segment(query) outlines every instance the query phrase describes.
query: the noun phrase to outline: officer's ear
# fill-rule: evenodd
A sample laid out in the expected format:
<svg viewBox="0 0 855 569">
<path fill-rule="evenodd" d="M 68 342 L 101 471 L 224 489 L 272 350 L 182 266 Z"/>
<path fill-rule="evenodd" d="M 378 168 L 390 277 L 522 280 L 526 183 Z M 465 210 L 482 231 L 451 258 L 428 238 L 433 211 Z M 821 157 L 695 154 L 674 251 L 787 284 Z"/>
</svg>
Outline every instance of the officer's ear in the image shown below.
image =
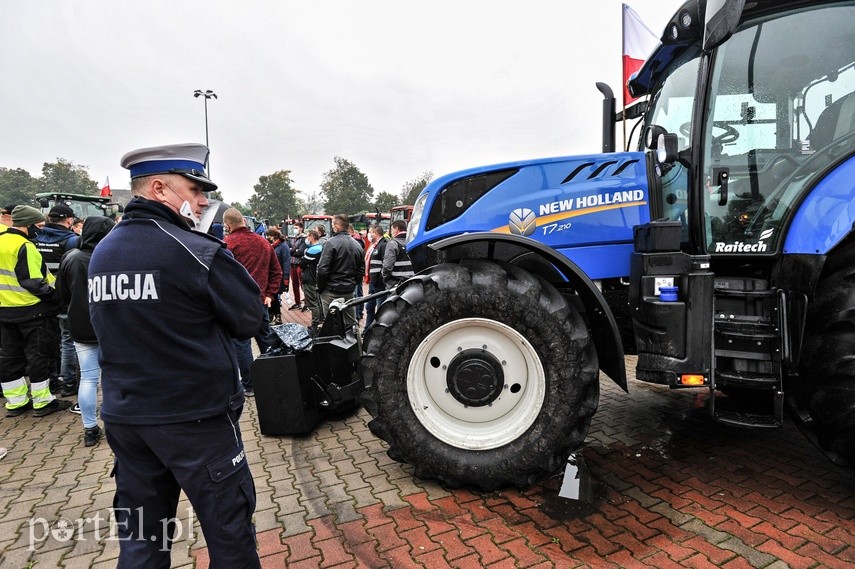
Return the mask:
<svg viewBox="0 0 855 569">
<path fill-rule="evenodd" d="M 168 187 L 164 181 L 157 177 L 152 177 L 149 183 L 149 195 L 151 199 L 162 203 L 167 201 L 167 197 L 165 193 Z"/>
</svg>

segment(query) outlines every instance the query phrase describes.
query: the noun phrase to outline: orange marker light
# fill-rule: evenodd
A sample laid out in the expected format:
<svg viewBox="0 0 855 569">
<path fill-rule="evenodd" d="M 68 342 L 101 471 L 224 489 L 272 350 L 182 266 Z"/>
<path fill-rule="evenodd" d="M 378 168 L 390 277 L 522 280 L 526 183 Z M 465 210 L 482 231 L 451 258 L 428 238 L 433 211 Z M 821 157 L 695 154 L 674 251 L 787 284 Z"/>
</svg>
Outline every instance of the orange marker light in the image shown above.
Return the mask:
<svg viewBox="0 0 855 569">
<path fill-rule="evenodd" d="M 681 385 L 694 386 L 701 386 L 707 384 L 704 375 L 686 374 L 682 374 L 680 380 Z"/>
</svg>

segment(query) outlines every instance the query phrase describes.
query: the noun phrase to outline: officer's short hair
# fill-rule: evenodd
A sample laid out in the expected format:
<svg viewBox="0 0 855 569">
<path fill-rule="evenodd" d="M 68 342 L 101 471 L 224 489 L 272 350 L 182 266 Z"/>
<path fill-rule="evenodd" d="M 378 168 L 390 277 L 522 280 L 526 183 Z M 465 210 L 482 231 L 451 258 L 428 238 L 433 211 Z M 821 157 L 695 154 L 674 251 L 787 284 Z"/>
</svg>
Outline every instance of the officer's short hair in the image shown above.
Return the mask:
<svg viewBox="0 0 855 569">
<path fill-rule="evenodd" d="M 152 176 L 145 176 L 132 179 L 130 184 L 131 188 L 131 192 L 133 196 L 138 196 L 144 193 L 144 189 L 148 186 L 149 181 L 154 177 Z"/>
</svg>

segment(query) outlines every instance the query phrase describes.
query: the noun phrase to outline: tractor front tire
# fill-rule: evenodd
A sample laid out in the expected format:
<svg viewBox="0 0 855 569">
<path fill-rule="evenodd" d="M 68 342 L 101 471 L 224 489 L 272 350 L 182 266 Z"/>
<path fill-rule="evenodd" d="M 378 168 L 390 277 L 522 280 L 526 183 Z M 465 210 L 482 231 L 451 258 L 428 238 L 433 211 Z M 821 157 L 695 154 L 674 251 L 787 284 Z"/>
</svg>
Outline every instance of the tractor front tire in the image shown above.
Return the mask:
<svg viewBox="0 0 855 569">
<path fill-rule="evenodd" d="M 361 402 L 373 417 L 369 424 L 371 431 L 389 444 L 388 454 L 395 460 L 413 465 L 417 477 L 439 480 L 452 487 L 467 486 L 487 491 L 506 486 L 526 487 L 563 467 L 569 454 L 584 442 L 599 396 L 597 355 L 581 316 L 550 283 L 515 266 L 480 260 L 465 260 L 461 262 L 437 265 L 402 284 L 380 308 L 374 325 L 366 332 L 360 370 L 366 385 Z"/>
</svg>

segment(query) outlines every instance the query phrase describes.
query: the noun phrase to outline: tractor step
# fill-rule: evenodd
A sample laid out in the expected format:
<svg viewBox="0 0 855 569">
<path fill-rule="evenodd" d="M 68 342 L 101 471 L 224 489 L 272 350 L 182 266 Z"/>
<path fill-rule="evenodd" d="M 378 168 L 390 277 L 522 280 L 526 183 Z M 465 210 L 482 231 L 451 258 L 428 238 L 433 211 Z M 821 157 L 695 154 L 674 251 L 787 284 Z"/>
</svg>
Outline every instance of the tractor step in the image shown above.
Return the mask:
<svg viewBox="0 0 855 569">
<path fill-rule="evenodd" d="M 718 422 L 734 426 L 753 428 L 777 428 L 783 426 L 783 409 L 784 397 L 783 392 L 777 390 L 772 393 L 757 391 L 749 396 L 744 393 L 737 397 L 731 397 L 712 394 L 710 401 L 710 408 L 711 416 Z M 768 393 L 769 397 L 762 397 L 762 393 Z"/>
<path fill-rule="evenodd" d="M 769 374 L 751 373 L 728 370 L 716 370 L 716 385 L 720 387 L 727 386 L 734 386 L 759 389 L 759 390 L 766 389 L 770 390 L 778 387 L 780 383 L 780 377 L 777 375 Z"/>
<path fill-rule="evenodd" d="M 729 425 L 754 428 L 774 428 L 783 425 L 783 389 L 782 372 L 783 344 L 781 334 L 785 317 L 781 308 L 783 300 L 781 291 L 769 288 L 767 282 L 760 279 L 716 278 L 714 337 L 714 368 L 710 389 L 709 407 L 711 415 L 716 421 Z"/>
<path fill-rule="evenodd" d="M 713 418 L 720 423 L 738 427 L 757 428 L 778 428 L 782 426 L 782 422 L 770 415 L 759 415 L 744 413 L 725 411 L 721 411 Z"/>
</svg>

